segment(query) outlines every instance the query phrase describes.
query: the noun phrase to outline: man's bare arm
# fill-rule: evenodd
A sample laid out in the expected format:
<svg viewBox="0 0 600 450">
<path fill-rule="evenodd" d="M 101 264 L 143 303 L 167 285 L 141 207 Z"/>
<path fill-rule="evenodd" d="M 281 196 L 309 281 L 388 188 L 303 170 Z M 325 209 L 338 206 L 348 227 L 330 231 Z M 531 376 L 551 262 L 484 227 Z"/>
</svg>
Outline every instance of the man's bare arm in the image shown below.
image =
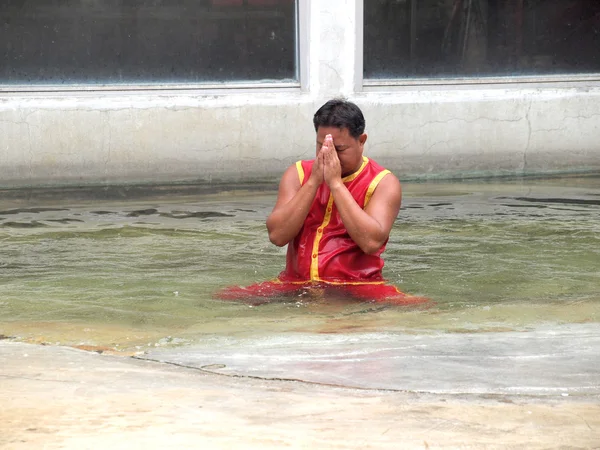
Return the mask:
<svg viewBox="0 0 600 450">
<path fill-rule="evenodd" d="M 318 188 L 323 181 L 322 156 L 318 155 L 312 169 L 311 175 L 305 184 L 301 185 L 295 165 L 288 168 L 280 181 L 278 197 L 273 210 L 267 219 L 266 224 L 268 231 L 270 241 L 277 246 L 283 246 L 289 243 L 300 231 L 308 214 Z"/>
</svg>

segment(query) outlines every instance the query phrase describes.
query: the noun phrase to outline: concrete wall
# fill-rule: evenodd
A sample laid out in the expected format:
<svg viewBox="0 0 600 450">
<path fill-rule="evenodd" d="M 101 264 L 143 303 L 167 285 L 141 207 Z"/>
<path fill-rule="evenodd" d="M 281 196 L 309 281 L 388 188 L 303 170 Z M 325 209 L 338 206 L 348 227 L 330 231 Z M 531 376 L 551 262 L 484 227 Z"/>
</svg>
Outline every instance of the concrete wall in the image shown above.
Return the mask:
<svg viewBox="0 0 600 450">
<path fill-rule="evenodd" d="M 289 163 L 314 156 L 315 144 L 312 115 L 330 97 L 345 96 L 364 109 L 369 137 L 365 154 L 388 166 L 400 177 L 427 176 L 431 177 L 588 171 L 600 169 L 600 82 L 395 87 L 385 88 L 357 88 L 355 67 L 360 66 L 360 0 L 304 1 L 307 21 L 304 88 L 266 88 L 204 90 L 48 92 L 0 92 L 0 187 L 155 182 L 223 182 L 276 180 Z"/>
</svg>

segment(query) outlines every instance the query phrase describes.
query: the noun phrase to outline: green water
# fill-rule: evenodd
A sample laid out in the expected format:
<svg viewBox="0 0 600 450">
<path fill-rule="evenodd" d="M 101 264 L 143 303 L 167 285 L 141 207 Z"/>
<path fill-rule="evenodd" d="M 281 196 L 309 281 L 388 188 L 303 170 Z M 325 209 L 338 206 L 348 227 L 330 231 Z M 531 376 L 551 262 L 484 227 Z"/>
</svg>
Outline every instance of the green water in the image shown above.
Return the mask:
<svg viewBox="0 0 600 450">
<path fill-rule="evenodd" d="M 105 346 L 124 351 L 140 351 L 149 346 L 182 345 L 227 335 L 263 335 L 299 332 L 331 333 L 361 331 L 392 330 L 415 333 L 522 330 L 549 323 L 599 322 L 600 314 L 600 177 L 576 178 L 563 179 L 448 183 L 405 183 L 403 205 L 386 250 L 384 275 L 405 292 L 430 297 L 434 303 L 426 308 L 403 308 L 338 300 L 324 301 L 289 300 L 255 307 L 212 299 L 215 290 L 232 284 L 243 285 L 274 278 L 285 264 L 285 249 L 274 247 L 268 240 L 264 222 L 275 201 L 275 193 L 232 192 L 201 196 L 164 196 L 153 199 L 118 201 L 77 201 L 66 198 L 52 201 L 0 200 L 0 239 L 3 257 L 0 263 L 0 335 L 49 344 Z"/>
</svg>

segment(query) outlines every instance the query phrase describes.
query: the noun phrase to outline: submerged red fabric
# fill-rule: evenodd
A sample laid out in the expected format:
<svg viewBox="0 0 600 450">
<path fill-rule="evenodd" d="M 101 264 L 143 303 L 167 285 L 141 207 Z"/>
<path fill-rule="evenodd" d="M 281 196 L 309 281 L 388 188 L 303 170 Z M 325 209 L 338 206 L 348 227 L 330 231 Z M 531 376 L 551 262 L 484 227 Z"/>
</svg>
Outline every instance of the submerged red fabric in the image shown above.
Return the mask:
<svg viewBox="0 0 600 450">
<path fill-rule="evenodd" d="M 402 292 L 395 286 L 387 284 L 349 284 L 305 283 L 296 283 L 284 282 L 277 279 L 272 281 L 267 281 L 243 287 L 239 286 L 230 286 L 216 293 L 215 297 L 222 300 L 241 301 L 251 303 L 261 303 L 283 298 L 301 297 L 307 294 L 311 297 L 324 297 L 328 294 L 346 297 L 351 300 L 399 305 L 415 305 L 431 302 L 428 298 L 410 295 Z"/>
</svg>

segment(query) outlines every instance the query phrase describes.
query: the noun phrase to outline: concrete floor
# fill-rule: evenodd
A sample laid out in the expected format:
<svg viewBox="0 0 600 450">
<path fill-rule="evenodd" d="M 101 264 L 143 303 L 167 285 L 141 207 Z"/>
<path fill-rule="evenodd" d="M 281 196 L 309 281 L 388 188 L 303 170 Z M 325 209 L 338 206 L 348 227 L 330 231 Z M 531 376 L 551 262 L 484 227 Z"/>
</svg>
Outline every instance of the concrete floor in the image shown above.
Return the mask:
<svg viewBox="0 0 600 450">
<path fill-rule="evenodd" d="M 597 395 L 560 397 L 493 394 L 435 394 L 382 390 L 340 388 L 313 383 L 273 380 L 211 373 L 201 370 L 113 355 L 105 355 L 64 347 L 34 345 L 3 340 L 0 346 L 0 449 L 142 449 L 157 448 L 246 449 L 295 448 L 299 449 L 508 448 L 546 449 L 551 448 L 600 448 L 600 403 Z"/>
</svg>

